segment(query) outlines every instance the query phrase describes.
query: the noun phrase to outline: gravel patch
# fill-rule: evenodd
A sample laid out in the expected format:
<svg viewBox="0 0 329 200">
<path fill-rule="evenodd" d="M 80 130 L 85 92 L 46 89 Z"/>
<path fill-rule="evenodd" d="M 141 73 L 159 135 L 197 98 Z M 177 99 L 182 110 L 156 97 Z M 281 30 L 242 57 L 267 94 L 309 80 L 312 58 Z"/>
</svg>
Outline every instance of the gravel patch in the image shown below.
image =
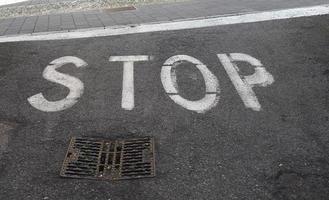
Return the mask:
<svg viewBox="0 0 329 200">
<path fill-rule="evenodd" d="M 66 0 L 68 1 L 62 0 L 52 1 L 46 0 L 40 1 L 36 4 L 29 4 L 29 3 L 14 5 L 10 6 L 0 7 L 0 18 L 4 18 L 24 16 L 44 15 L 49 14 L 53 14 L 73 12 L 81 11 L 102 9 L 115 8 L 127 6 L 141 5 L 146 4 L 158 3 L 171 2 L 180 2 L 186 0 L 92 0 L 94 1 L 88 0 Z"/>
</svg>

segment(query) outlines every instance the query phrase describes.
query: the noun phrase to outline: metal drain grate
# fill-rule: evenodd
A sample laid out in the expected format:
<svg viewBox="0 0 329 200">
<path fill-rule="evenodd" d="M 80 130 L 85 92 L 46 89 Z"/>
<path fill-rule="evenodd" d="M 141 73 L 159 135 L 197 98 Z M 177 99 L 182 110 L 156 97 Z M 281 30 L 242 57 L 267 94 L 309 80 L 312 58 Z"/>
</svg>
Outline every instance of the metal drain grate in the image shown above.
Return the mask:
<svg viewBox="0 0 329 200">
<path fill-rule="evenodd" d="M 87 138 L 80 138 L 72 137 L 62 168 L 60 175 L 63 177 L 80 178 L 103 179 L 115 180 L 151 177 L 155 177 L 154 143 L 154 139 L 149 137 L 132 139 L 114 140 L 110 140 Z"/>
</svg>

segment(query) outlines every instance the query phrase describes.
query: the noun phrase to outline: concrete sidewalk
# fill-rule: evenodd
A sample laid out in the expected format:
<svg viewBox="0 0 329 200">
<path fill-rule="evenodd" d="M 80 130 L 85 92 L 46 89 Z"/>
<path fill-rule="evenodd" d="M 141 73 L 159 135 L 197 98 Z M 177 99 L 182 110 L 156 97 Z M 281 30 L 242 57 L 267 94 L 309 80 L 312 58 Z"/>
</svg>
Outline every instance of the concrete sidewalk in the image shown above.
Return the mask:
<svg viewBox="0 0 329 200">
<path fill-rule="evenodd" d="M 210 16 L 238 13 L 271 10 L 310 6 L 323 4 L 327 4 L 329 0 L 303 0 L 305 1 L 293 0 L 288 2 L 284 0 L 270 0 L 266 1 L 262 0 L 246 0 L 242 2 L 239 0 L 233 0 L 229 1 L 223 0 L 206 0 L 200 1 L 196 0 L 186 1 L 186 2 L 158 4 L 138 6 L 134 9 L 130 8 L 97 10 L 89 11 L 67 13 L 52 15 L 31 16 L 14 18 L 0 19 L 0 36 L 5 36 L 21 34 L 33 34 L 42 32 L 59 31 L 69 31 L 88 28 L 103 28 L 121 25 L 128 25 L 146 23 L 165 21 L 183 20 L 189 18 L 212 17 Z"/>
</svg>

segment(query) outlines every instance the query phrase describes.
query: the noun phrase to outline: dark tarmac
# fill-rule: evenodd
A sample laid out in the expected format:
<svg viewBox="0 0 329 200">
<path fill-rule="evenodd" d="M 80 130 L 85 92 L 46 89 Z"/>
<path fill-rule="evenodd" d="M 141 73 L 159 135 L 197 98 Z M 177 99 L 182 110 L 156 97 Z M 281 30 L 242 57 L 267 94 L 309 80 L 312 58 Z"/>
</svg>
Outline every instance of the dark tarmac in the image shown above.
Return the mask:
<svg viewBox="0 0 329 200">
<path fill-rule="evenodd" d="M 200 29 L 57 41 L 0 43 L 0 199 L 35 199 L 163 200 L 173 199 L 182 200 L 216 200 L 220 199 L 281 200 L 289 199 L 327 200 L 329 195 L 329 36 L 329 16 L 322 16 L 244 24 L 231 25 Z M 111 139 L 144 136 L 154 136 L 156 144 L 156 178 L 116 181 L 116 182 L 61 178 L 59 174 L 69 141 L 72 136 L 102 137 Z M 166 94 L 160 79 L 162 64 L 173 55 L 190 55 L 203 62 L 219 81 L 220 95 L 218 105 L 203 114 L 188 110 L 177 104 Z M 275 81 L 270 86 L 253 88 L 261 106 L 261 112 L 246 108 L 217 56 L 228 53 L 244 53 L 259 59 Z M 60 100 L 69 94 L 69 89 L 59 84 L 49 82 L 42 77 L 42 72 L 50 62 L 64 56 L 76 56 L 89 64 L 83 68 L 77 68 L 70 63 L 57 70 L 80 79 L 84 85 L 84 92 L 75 105 L 60 112 L 43 112 L 31 106 L 26 99 L 40 92 L 50 101 Z M 154 60 L 135 63 L 135 108 L 129 111 L 121 108 L 123 62 L 109 62 L 110 56 L 122 56 L 126 55 L 143 55 L 154 56 Z M 201 74 L 193 65 L 186 64 L 176 70 L 180 94 L 184 98 L 194 100 L 202 98 L 205 92 L 205 83 Z M 253 73 L 253 67 L 240 62 L 240 74 L 249 75 Z"/>
</svg>

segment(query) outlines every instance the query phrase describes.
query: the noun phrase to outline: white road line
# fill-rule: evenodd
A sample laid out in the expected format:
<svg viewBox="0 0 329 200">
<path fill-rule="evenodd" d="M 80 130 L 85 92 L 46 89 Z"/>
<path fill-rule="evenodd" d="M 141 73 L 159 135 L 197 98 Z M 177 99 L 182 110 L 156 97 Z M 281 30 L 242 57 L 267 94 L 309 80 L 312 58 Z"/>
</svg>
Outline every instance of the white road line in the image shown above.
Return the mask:
<svg viewBox="0 0 329 200">
<path fill-rule="evenodd" d="M 217 105 L 220 98 L 218 94 L 220 93 L 219 83 L 217 78 L 202 62 L 195 58 L 187 55 L 178 55 L 170 57 L 166 60 L 161 70 L 161 81 L 166 92 L 173 101 L 179 105 L 189 110 L 194 111 L 198 113 L 204 113 Z M 176 72 L 176 68 L 183 62 L 189 62 L 195 65 L 198 70 L 200 70 L 205 82 L 206 90 L 206 94 L 202 99 L 195 101 L 188 100 L 179 95 L 179 91 L 177 81 Z"/>
<path fill-rule="evenodd" d="M 0 0 L 0 6 L 12 4 L 18 3 L 22 2 L 27 1 L 29 0 Z"/>
<path fill-rule="evenodd" d="M 255 93 L 252 88 L 256 86 L 260 86 L 265 87 L 269 85 L 273 84 L 274 80 L 273 76 L 267 71 L 261 62 L 257 59 L 249 55 L 241 53 L 231 53 L 229 56 L 225 54 L 219 54 L 217 55 L 237 91 L 241 98 L 247 108 L 250 108 L 255 111 L 261 111 L 261 106 Z M 239 74 L 240 70 L 238 66 L 235 62 L 246 62 L 255 67 L 255 73 L 251 75 L 245 76 Z"/>
<path fill-rule="evenodd" d="M 123 62 L 123 69 L 122 90 L 122 108 L 126 110 L 131 110 L 135 107 L 134 94 L 135 96 L 134 87 L 134 62 L 139 62 L 148 61 L 153 58 L 152 57 L 145 55 L 137 55 L 133 56 L 111 56 L 109 59 L 110 62 L 119 62 L 117 61 Z"/>
<path fill-rule="evenodd" d="M 69 75 L 61 73 L 55 70 L 66 64 L 70 64 L 70 63 L 74 64 L 77 68 L 86 67 L 88 64 L 83 60 L 77 57 L 71 56 L 65 56 L 52 61 L 45 69 L 43 72 L 43 77 L 47 80 L 51 82 L 60 84 L 66 87 L 70 90 L 69 94 L 64 99 L 56 101 L 49 101 L 44 97 L 42 93 L 37 94 L 28 98 L 28 102 L 35 108 L 42 111 L 47 112 L 55 112 L 64 110 L 71 107 L 78 102 L 78 100 L 82 95 L 84 91 L 84 84 L 79 79 Z"/>
<path fill-rule="evenodd" d="M 30 34 L 11 36 L 4 36 L 0 37 L 0 43 L 8 42 L 29 41 L 56 40 L 72 39 L 96 37 L 110 36 L 130 34 L 164 31 L 168 31 L 190 29 L 203 28 L 217 26 L 236 24 L 240 24 L 275 20 L 305 17 L 324 15 L 329 14 L 329 4 L 326 5 L 298 8 L 270 11 L 242 14 L 226 16 L 220 16 L 204 19 L 193 19 L 181 21 L 166 22 L 158 23 L 143 24 L 131 26 L 111 27 L 92 29 L 87 29 L 70 32 L 52 32 L 40 34 Z"/>
</svg>

